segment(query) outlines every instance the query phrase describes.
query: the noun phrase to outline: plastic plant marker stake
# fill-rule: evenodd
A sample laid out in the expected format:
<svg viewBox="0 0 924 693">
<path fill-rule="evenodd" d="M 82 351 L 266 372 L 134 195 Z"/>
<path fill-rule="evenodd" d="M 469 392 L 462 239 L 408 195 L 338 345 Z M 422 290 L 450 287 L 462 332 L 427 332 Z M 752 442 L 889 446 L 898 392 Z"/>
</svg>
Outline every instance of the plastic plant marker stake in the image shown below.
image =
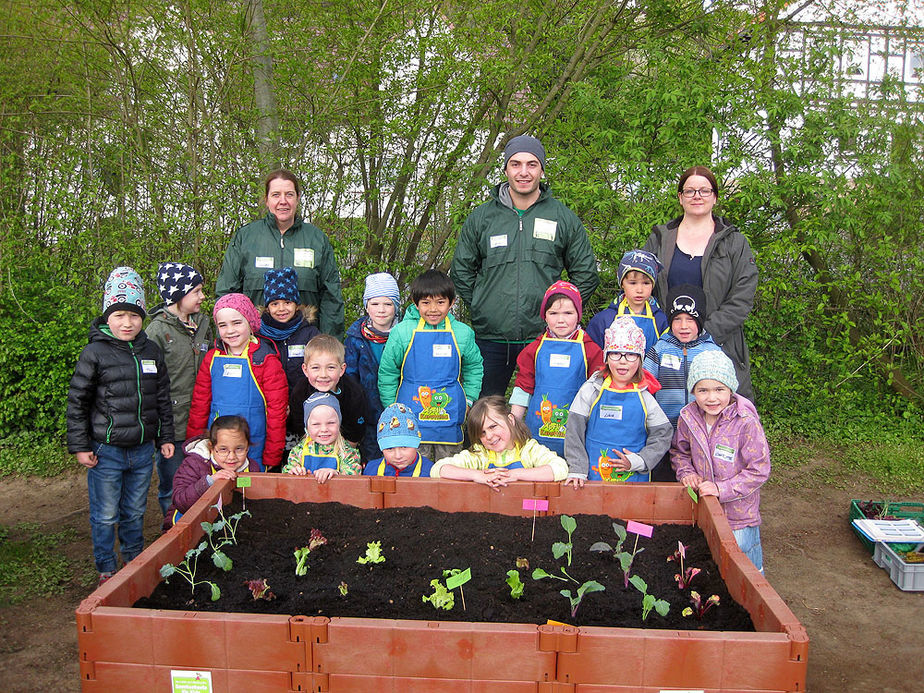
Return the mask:
<svg viewBox="0 0 924 693">
<path fill-rule="evenodd" d="M 558 626 L 569 627 L 574 627 L 569 624 L 549 619 L 547 619 L 547 621 L 546 625 Z"/>
<path fill-rule="evenodd" d="M 450 590 L 460 587 L 471 579 L 471 572 L 470 568 L 466 568 L 465 570 L 453 575 L 446 577 L 446 587 Z"/>
<path fill-rule="evenodd" d="M 525 510 L 533 510 L 533 518 L 531 536 L 531 544 L 534 540 L 535 529 L 536 511 L 548 511 L 548 500 L 534 499 L 523 499 L 522 504 L 522 508 Z"/>
<path fill-rule="evenodd" d="M 690 496 L 694 503 L 698 503 L 698 497 L 695 491 L 692 487 L 688 486 L 687 485 L 686 489 L 689 496 Z"/>
<path fill-rule="evenodd" d="M 533 543 L 534 539 L 535 531 L 535 526 L 536 516 L 535 505 L 534 507 L 532 519 L 531 539 L 531 543 Z"/>
<path fill-rule="evenodd" d="M 653 526 L 629 520 L 627 523 L 626 530 L 630 532 L 650 538 L 652 537 L 654 527 Z"/>
<path fill-rule="evenodd" d="M 246 488 L 251 486 L 252 480 L 249 476 L 238 476 L 236 482 L 237 487 L 242 489 L 242 509 L 246 510 Z"/>
</svg>

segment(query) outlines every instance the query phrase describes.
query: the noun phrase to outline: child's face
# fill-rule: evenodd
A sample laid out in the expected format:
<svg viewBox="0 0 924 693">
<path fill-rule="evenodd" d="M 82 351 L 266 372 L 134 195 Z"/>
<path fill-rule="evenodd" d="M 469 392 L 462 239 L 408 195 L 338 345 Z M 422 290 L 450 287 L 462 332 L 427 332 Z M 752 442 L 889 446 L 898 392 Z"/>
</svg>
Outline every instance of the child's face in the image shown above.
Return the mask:
<svg viewBox="0 0 924 693">
<path fill-rule="evenodd" d="M 641 365 L 641 360 L 639 354 L 627 352 L 610 352 L 606 358 L 606 363 L 610 372 L 613 383 L 624 386 L 631 382 Z"/>
<path fill-rule="evenodd" d="M 631 308 L 636 311 L 640 310 L 652 295 L 653 283 L 649 277 L 643 273 L 633 270 L 628 272 L 622 280 L 621 287 L 625 294 Z"/>
<path fill-rule="evenodd" d="M 223 308 L 216 313 L 216 323 L 220 338 L 234 355 L 240 355 L 250 340 L 251 334 L 250 326 L 244 315 L 231 308 Z"/>
<path fill-rule="evenodd" d="M 396 311 L 394 302 L 390 298 L 382 297 L 376 297 L 368 300 L 366 305 L 366 309 L 374 328 L 380 331 L 389 331 L 392 325 Z"/>
<path fill-rule="evenodd" d="M 502 452 L 513 447 L 512 429 L 513 423 L 513 414 L 505 416 L 499 413 L 489 410 L 485 417 L 482 426 L 482 434 L 480 440 L 481 444 L 488 450 L 496 452 Z"/>
<path fill-rule="evenodd" d="M 428 296 L 421 299 L 417 304 L 418 309 L 421 315 L 429 325 L 436 326 L 445 319 L 450 310 L 452 303 L 447 297 L 441 296 Z"/>
<path fill-rule="evenodd" d="M 671 333 L 682 343 L 688 343 L 694 340 L 698 337 L 698 326 L 694 318 L 685 313 L 679 313 L 671 320 Z"/>
<path fill-rule="evenodd" d="M 334 355 L 323 352 L 317 352 L 307 357 L 301 367 L 309 382 L 317 391 L 328 392 L 336 389 L 340 379 L 344 374 L 346 366 Z"/>
<path fill-rule="evenodd" d="M 111 313 L 107 319 L 107 324 L 114 337 L 122 341 L 132 341 L 141 332 L 143 320 L 140 315 L 133 311 L 122 310 Z"/>
<path fill-rule="evenodd" d="M 730 389 L 725 385 L 718 381 L 709 379 L 705 379 L 696 383 L 693 390 L 693 394 L 697 404 L 704 413 L 709 417 L 716 417 L 727 407 L 730 401 L 732 393 Z"/>
<path fill-rule="evenodd" d="M 567 337 L 575 331 L 578 323 L 578 314 L 573 302 L 567 298 L 558 298 L 551 306 L 547 307 L 545 320 L 549 330 L 554 337 L 559 338 L 563 338 Z"/>
<path fill-rule="evenodd" d="M 394 447 L 388 449 L 382 450 L 383 456 L 387 463 L 400 470 L 402 470 L 417 460 L 418 449 L 411 447 Z"/>
<path fill-rule="evenodd" d="M 295 302 L 286 300 L 274 300 L 267 305 L 267 309 L 271 317 L 278 322 L 285 323 L 289 321 L 295 316 L 297 309 L 297 305 Z"/>
<path fill-rule="evenodd" d="M 198 313 L 205 296 L 201 284 L 194 288 L 178 301 L 176 305 L 180 312 L 187 315 Z"/>
<path fill-rule="evenodd" d="M 306 423 L 306 433 L 312 440 L 322 445 L 330 445 L 334 443 L 338 436 L 340 431 L 340 421 L 335 410 L 331 407 L 322 405 L 316 407 L 312 410 Z"/>
<path fill-rule="evenodd" d="M 218 468 L 230 470 L 237 470 L 245 461 L 249 448 L 248 441 L 241 430 L 233 430 L 223 429 L 216 432 L 216 440 L 212 447 L 212 457 Z"/>
</svg>

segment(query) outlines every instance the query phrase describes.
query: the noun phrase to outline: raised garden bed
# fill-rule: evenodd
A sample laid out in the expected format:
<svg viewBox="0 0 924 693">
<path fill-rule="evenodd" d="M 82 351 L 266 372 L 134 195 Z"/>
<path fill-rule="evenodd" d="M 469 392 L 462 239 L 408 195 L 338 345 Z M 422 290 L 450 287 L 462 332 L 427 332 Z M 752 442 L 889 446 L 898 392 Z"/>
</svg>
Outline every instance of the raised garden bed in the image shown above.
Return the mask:
<svg viewBox="0 0 924 693">
<path fill-rule="evenodd" d="M 255 475 L 247 498 L 283 498 L 296 502 L 337 501 L 364 508 L 429 506 L 448 511 L 491 512 L 526 517 L 533 513 L 521 509 L 524 498 L 548 499 L 550 514 L 604 514 L 651 524 L 690 524 L 696 519 L 731 596 L 747 610 L 756 631 L 694 631 L 586 626 L 579 627 L 487 622 L 422 620 L 152 610 L 131 607 L 139 598 L 149 596 L 160 581 L 159 566 L 181 561 L 186 550 L 202 537 L 201 520 L 214 517 L 213 505 L 219 493 L 230 503 L 230 483 L 214 486 L 177 526 L 82 603 L 76 612 L 84 691 L 116 690 L 121 686 L 167 689 L 171 669 L 211 671 L 214 690 L 313 690 L 318 691 L 421 690 L 564 691 L 591 685 L 593 690 L 654 691 L 669 688 L 704 690 L 804 691 L 808 638 L 796 618 L 738 549 L 716 501 L 708 497 L 695 506 L 679 485 L 656 484 L 605 486 L 596 483 L 578 491 L 549 483 L 518 483 L 498 493 L 471 483 L 410 479 L 335 479 L 321 487 L 312 480 L 274 475 Z M 454 610 L 452 618 L 465 618 Z"/>
</svg>

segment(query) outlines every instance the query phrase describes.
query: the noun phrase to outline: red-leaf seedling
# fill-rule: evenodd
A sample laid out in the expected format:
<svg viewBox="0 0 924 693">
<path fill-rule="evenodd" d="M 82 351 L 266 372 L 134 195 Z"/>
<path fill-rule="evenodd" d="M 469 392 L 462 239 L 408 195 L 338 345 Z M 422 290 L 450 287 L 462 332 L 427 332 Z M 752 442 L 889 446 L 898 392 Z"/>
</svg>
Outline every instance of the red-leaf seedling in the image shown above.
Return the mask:
<svg viewBox="0 0 924 693">
<path fill-rule="evenodd" d="M 690 594 L 692 607 L 687 607 L 681 612 L 684 617 L 694 616 L 698 619 L 702 619 L 705 613 L 711 608 L 719 604 L 720 600 L 719 596 L 714 594 L 704 601 L 699 593 L 691 590 Z"/>
<path fill-rule="evenodd" d="M 271 591 L 269 586 L 265 579 L 246 580 L 246 587 L 251 591 L 254 600 L 262 599 L 268 601 L 275 599 L 275 594 Z"/>
</svg>

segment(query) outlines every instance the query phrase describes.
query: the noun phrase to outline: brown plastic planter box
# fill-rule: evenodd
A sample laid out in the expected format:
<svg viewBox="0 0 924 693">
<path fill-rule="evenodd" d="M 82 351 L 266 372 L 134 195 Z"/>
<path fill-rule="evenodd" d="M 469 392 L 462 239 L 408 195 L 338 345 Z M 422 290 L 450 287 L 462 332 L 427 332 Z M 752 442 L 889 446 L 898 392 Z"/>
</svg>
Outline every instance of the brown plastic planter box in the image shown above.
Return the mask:
<svg viewBox="0 0 924 693">
<path fill-rule="evenodd" d="M 450 511 L 483 511 L 514 515 L 532 515 L 522 509 L 522 498 L 549 499 L 550 513 L 596 513 L 651 523 L 699 524 L 731 595 L 749 611 L 757 632 L 676 631 L 616 628 L 259 615 L 148 610 L 130 607 L 140 597 L 149 595 L 160 581 L 159 568 L 165 562 L 177 563 L 202 535 L 200 521 L 212 518 L 218 493 L 228 502 L 233 491 L 229 481 L 214 485 L 173 529 L 81 603 L 76 612 L 83 691 L 169 690 L 171 669 L 211 671 L 214 690 L 253 693 L 260 691 L 393 691 L 430 693 L 472 691 L 548 693 L 638 691 L 654 693 L 670 688 L 703 691 L 805 691 L 808 642 L 806 632 L 786 605 L 738 548 L 716 499 L 705 497 L 695 506 L 679 484 L 590 484 L 580 491 L 553 483 L 517 483 L 498 493 L 478 484 L 426 479 L 336 478 L 321 487 L 313 479 L 256 474 L 246 498 L 283 498 L 298 502 L 338 501 L 365 508 L 428 506 Z"/>
</svg>

